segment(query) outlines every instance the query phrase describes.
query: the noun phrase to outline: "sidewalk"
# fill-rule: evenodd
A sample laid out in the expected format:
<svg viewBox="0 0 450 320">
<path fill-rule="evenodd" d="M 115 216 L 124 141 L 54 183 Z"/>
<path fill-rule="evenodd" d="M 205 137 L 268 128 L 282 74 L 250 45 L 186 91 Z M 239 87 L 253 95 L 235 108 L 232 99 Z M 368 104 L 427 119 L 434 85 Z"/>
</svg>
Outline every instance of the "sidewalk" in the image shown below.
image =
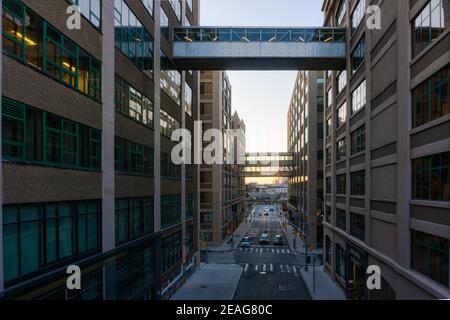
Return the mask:
<svg viewBox="0 0 450 320">
<path fill-rule="evenodd" d="M 315 267 L 315 289 L 314 286 L 314 279 L 313 266 L 311 265 L 308 272 L 307 272 L 302 268 L 300 272 L 305 283 L 313 300 L 346 300 L 346 297 L 342 289 L 334 282 L 330 279 L 328 275 L 324 270 L 324 266 L 323 265 Z"/>
<path fill-rule="evenodd" d="M 296 238 L 295 242 L 296 244 L 294 250 L 294 237 L 295 239 L 294 232 L 295 230 L 293 226 L 289 224 L 289 225 L 282 229 L 290 247 L 291 251 L 297 252 L 301 254 L 305 254 L 305 244 L 302 239 Z M 312 251 L 308 251 L 308 256 L 309 254 L 314 255 L 320 255 L 324 252 L 323 251 L 322 249 L 317 249 Z"/>
<path fill-rule="evenodd" d="M 200 268 L 194 273 L 173 297 L 171 300 L 214 300 L 232 300 L 234 296 L 239 280 L 243 271 L 242 267 L 238 265 L 208 264 L 201 264 Z"/>
<path fill-rule="evenodd" d="M 250 226 L 250 223 L 248 223 L 242 222 L 236 230 L 233 235 L 233 240 L 234 248 L 231 243 L 232 242 L 229 243 L 231 236 L 224 240 L 224 242 L 221 246 L 209 247 L 209 251 L 212 252 L 222 252 L 231 251 L 235 248 L 238 247 L 243 237 L 244 237 Z"/>
<path fill-rule="evenodd" d="M 313 300 L 347 300 L 344 292 L 329 276 L 324 270 L 324 265 L 315 265 L 315 275 L 313 271 L 314 269 L 312 263 L 308 265 L 308 271 L 305 271 L 303 267 L 300 272 L 304 281 Z M 296 238 L 296 247 L 294 251 L 294 234 L 295 228 L 288 224 L 283 230 L 286 238 L 292 251 L 305 255 L 305 244 L 302 239 Z M 322 249 L 317 249 L 319 250 L 308 251 L 308 255 L 315 256 L 324 254 Z M 315 276 L 315 287 L 314 284 L 314 274 Z"/>
</svg>

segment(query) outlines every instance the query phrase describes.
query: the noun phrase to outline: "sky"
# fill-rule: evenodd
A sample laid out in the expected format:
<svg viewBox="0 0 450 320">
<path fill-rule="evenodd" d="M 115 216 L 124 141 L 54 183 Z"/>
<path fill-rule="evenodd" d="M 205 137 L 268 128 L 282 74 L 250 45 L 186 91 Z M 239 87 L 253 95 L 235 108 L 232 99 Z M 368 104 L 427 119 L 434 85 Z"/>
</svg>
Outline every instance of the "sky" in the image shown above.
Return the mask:
<svg viewBox="0 0 450 320">
<path fill-rule="evenodd" d="M 287 114 L 297 73 L 296 71 L 228 71 L 228 75 L 232 86 L 232 106 L 245 121 L 247 130 L 247 152 L 287 152 Z M 200 25 L 207 26 L 255 26 L 286 27 L 321 26 L 323 22 L 323 15 L 321 11 L 323 0 L 200 0 Z"/>
</svg>

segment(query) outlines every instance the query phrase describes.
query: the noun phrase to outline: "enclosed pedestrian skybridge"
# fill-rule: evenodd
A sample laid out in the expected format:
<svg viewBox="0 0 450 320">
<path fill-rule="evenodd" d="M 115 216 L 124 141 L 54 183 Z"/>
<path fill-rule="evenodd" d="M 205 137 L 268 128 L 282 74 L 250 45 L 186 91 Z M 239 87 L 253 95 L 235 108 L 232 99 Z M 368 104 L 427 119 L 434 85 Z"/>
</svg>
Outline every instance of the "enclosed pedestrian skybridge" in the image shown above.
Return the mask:
<svg viewBox="0 0 450 320">
<path fill-rule="evenodd" d="M 291 177 L 294 172 L 294 157 L 292 153 L 247 153 L 245 156 L 245 165 L 241 167 L 241 175 L 245 177 Z"/>
<path fill-rule="evenodd" d="M 172 58 L 179 69 L 184 70 L 329 70 L 345 70 L 346 61 L 345 28 L 265 28 L 251 27 L 247 28 L 237 27 L 176 27 L 170 30 L 173 37 L 173 47 Z"/>
</svg>

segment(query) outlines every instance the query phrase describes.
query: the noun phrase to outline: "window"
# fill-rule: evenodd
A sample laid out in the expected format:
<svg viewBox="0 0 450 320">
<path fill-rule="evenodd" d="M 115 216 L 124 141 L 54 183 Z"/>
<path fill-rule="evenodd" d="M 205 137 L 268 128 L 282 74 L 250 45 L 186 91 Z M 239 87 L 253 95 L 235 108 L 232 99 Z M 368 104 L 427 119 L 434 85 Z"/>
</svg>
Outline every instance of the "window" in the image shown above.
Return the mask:
<svg viewBox="0 0 450 320">
<path fill-rule="evenodd" d="M 413 101 L 413 128 L 420 126 L 449 114 L 450 114 L 449 97 L 449 93 L 450 65 L 447 65 L 446 67 L 431 77 L 414 89 L 412 93 Z"/>
<path fill-rule="evenodd" d="M 181 223 L 181 195 L 163 195 L 161 198 L 161 221 L 162 229 L 167 229 Z"/>
<path fill-rule="evenodd" d="M 180 0 L 169 0 L 169 2 L 179 21 L 181 18 L 181 5 Z"/>
<path fill-rule="evenodd" d="M 330 236 L 326 236 L 325 243 L 325 261 L 329 264 L 327 265 L 331 265 L 331 258 L 332 254 L 331 241 L 329 237 Z"/>
<path fill-rule="evenodd" d="M 331 107 L 332 105 L 332 89 L 330 88 L 327 93 L 327 108 Z"/>
<path fill-rule="evenodd" d="M 342 24 L 343 24 L 346 12 L 345 0 L 341 0 L 338 7 L 336 14 L 336 18 L 337 24 L 338 26 L 342 26 Z"/>
<path fill-rule="evenodd" d="M 193 107 L 193 100 L 192 89 L 186 82 L 185 84 L 185 90 L 184 95 L 185 111 L 188 115 L 192 117 Z"/>
<path fill-rule="evenodd" d="M 332 120 L 331 116 L 328 120 L 327 118 L 326 125 L 326 135 L 327 137 L 331 135 L 333 127 L 332 129 Z"/>
<path fill-rule="evenodd" d="M 17 0 L 12 0 L 3 2 L 3 52 L 50 76 L 56 80 L 97 100 L 101 100 L 101 63 L 91 56 L 86 52 L 32 11 L 21 2 Z"/>
<path fill-rule="evenodd" d="M 57 167 L 96 170 L 101 170 L 101 131 L 86 126 L 42 111 L 3 96 L 2 100 L 3 108 L 2 118 L 3 140 L 3 157 L 7 160 L 46 165 Z"/>
<path fill-rule="evenodd" d="M 337 142 L 336 152 L 337 152 L 336 156 L 336 160 L 339 161 L 344 160 L 346 157 L 346 142 L 345 138 Z"/>
<path fill-rule="evenodd" d="M 364 196 L 365 194 L 365 174 L 364 170 L 359 172 L 353 173 L 351 175 L 351 195 L 356 196 Z"/>
<path fill-rule="evenodd" d="M 337 194 L 344 195 L 346 194 L 346 175 L 344 174 L 336 177 L 336 182 Z"/>
<path fill-rule="evenodd" d="M 145 28 L 125 2 L 124 0 L 115 0 L 115 7 L 114 15 L 115 21 L 115 46 L 132 61 L 138 69 L 144 72 L 147 76 L 152 77 L 153 69 L 153 39 L 149 31 Z"/>
<path fill-rule="evenodd" d="M 326 150 L 326 163 L 327 165 L 331 164 L 332 160 L 332 154 L 331 147 L 328 147 Z"/>
<path fill-rule="evenodd" d="M 366 105 L 366 80 L 364 80 L 352 93 L 352 115 L 356 113 Z"/>
<path fill-rule="evenodd" d="M 356 238 L 362 241 L 366 240 L 365 239 L 365 217 L 362 215 L 351 213 L 350 214 L 350 234 Z"/>
<path fill-rule="evenodd" d="M 325 218 L 326 222 L 331 223 L 331 216 L 332 212 L 331 207 L 327 206 L 326 205 L 325 212 Z"/>
<path fill-rule="evenodd" d="M 182 239 L 181 232 L 178 232 L 168 237 L 161 240 L 161 269 L 162 273 L 167 272 L 171 268 L 177 264 L 181 263 L 182 255 Z"/>
<path fill-rule="evenodd" d="M 354 155 L 365 151 L 365 125 L 363 125 L 363 126 L 357 129 L 353 132 L 351 134 L 351 154 Z"/>
<path fill-rule="evenodd" d="M 164 136 L 170 139 L 172 135 L 173 132 L 181 127 L 180 123 L 171 116 L 168 113 L 161 109 L 160 119 L 161 133 Z"/>
<path fill-rule="evenodd" d="M 186 219 L 192 219 L 193 217 L 193 213 L 194 209 L 193 204 L 193 197 L 191 193 L 187 193 L 189 194 L 186 194 L 186 199 L 185 203 L 186 209 Z"/>
<path fill-rule="evenodd" d="M 128 83 L 116 74 L 115 81 L 115 107 L 117 111 L 151 128 L 153 128 L 154 117 L 153 104 L 152 100 L 151 100 L 134 88 Z"/>
<path fill-rule="evenodd" d="M 437 154 L 430 156 L 413 160 L 413 199 L 436 201 L 450 201 L 450 152 L 444 152 L 446 153 Z"/>
<path fill-rule="evenodd" d="M 339 94 L 343 91 L 347 84 L 347 71 L 343 70 L 345 71 L 340 72 L 338 76 L 338 94 Z"/>
<path fill-rule="evenodd" d="M 160 13 L 160 21 L 161 33 L 166 39 L 167 41 L 169 38 L 169 19 L 166 13 L 163 8 L 161 8 Z"/>
<path fill-rule="evenodd" d="M 161 155 L 161 178 L 166 179 L 173 179 L 180 180 L 181 178 L 181 167 L 180 165 L 176 165 L 172 162 L 171 158 L 171 154 L 162 152 Z"/>
<path fill-rule="evenodd" d="M 99 29 L 101 25 L 101 0 L 71 0 L 73 4 L 78 6 L 82 15 L 84 15 L 95 27 Z"/>
<path fill-rule="evenodd" d="M 116 287 L 115 285 L 116 293 L 116 298 L 119 300 L 128 300 L 136 297 L 137 294 L 141 294 L 143 288 L 149 287 L 155 276 L 155 249 L 153 245 L 142 247 L 144 248 L 139 249 L 117 259 L 115 267 L 116 273 Z"/>
<path fill-rule="evenodd" d="M 366 48 L 365 37 L 363 36 L 352 53 L 351 58 L 352 72 L 355 73 L 365 60 L 365 52 Z"/>
<path fill-rule="evenodd" d="M 115 138 L 115 171 L 122 174 L 142 176 L 153 176 L 154 162 L 154 152 L 151 148 L 127 140 L 117 136 Z"/>
<path fill-rule="evenodd" d="M 326 180 L 326 192 L 327 194 L 331 194 L 332 192 L 332 188 L 331 177 L 327 177 Z"/>
<path fill-rule="evenodd" d="M 74 202 L 47 204 L 40 204 L 25 206 L 5 206 L 3 210 L 3 225 L 4 237 L 3 241 L 5 260 L 4 273 L 5 281 L 10 281 L 33 272 L 62 260 L 99 250 L 101 235 L 100 231 L 101 207 L 101 201 L 84 201 L 82 202 Z"/>
<path fill-rule="evenodd" d="M 347 117 L 347 103 L 345 102 L 337 111 L 337 128 L 339 128 L 346 123 Z"/>
<path fill-rule="evenodd" d="M 412 230 L 411 235 L 412 239 L 411 244 L 411 268 L 425 275 L 446 287 L 449 287 L 449 254 L 450 250 L 449 245 L 449 240 L 432 235 L 413 230 Z"/>
<path fill-rule="evenodd" d="M 188 7 L 191 11 L 192 13 L 193 11 L 193 0 L 188 0 L 186 1 L 187 5 L 187 9 Z"/>
<path fill-rule="evenodd" d="M 351 17 L 352 23 L 352 32 L 356 31 L 356 30 L 364 18 L 365 17 L 366 9 L 366 0 L 360 0 L 356 6 L 353 12 Z"/>
<path fill-rule="evenodd" d="M 344 231 L 346 230 L 346 211 L 341 209 L 336 209 L 336 227 Z"/>
<path fill-rule="evenodd" d="M 431 43 L 441 35 L 448 26 L 445 15 L 446 14 L 445 3 L 449 0 L 431 0 L 422 10 L 415 19 L 414 21 L 413 56 L 415 57 L 427 47 Z"/>
<path fill-rule="evenodd" d="M 181 102 L 181 74 L 176 69 L 176 68 L 170 60 L 161 49 L 161 69 L 160 86 L 163 91 L 179 106 Z"/>
<path fill-rule="evenodd" d="M 340 245 L 336 244 L 336 273 L 344 280 L 346 277 L 346 256 L 345 251 Z"/>
<path fill-rule="evenodd" d="M 153 197 L 146 198 L 116 199 L 116 244 L 120 244 L 154 232 L 154 214 Z"/>
<path fill-rule="evenodd" d="M 209 212 L 205 213 L 202 212 L 200 215 L 200 222 L 203 224 L 211 224 L 213 221 L 213 214 Z"/>
<path fill-rule="evenodd" d="M 141 0 L 141 1 L 148 12 L 151 16 L 153 16 L 154 10 L 154 6 L 153 1 L 155 0 Z"/>
</svg>

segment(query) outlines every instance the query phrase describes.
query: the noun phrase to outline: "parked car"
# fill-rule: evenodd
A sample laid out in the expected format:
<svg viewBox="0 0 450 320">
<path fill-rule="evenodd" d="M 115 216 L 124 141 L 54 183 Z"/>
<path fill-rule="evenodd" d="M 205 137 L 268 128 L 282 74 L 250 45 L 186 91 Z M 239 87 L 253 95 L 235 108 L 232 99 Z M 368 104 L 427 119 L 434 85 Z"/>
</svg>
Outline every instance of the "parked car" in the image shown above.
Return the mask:
<svg viewBox="0 0 450 320">
<path fill-rule="evenodd" d="M 281 235 L 276 235 L 274 238 L 273 244 L 277 246 L 282 246 L 284 243 Z"/>
<path fill-rule="evenodd" d="M 252 246 L 251 245 L 250 237 L 244 237 L 242 241 L 240 246 L 244 248 Z"/>
<path fill-rule="evenodd" d="M 260 236 L 259 243 L 262 244 L 266 244 L 268 245 L 270 243 L 269 234 L 263 234 Z"/>
</svg>

